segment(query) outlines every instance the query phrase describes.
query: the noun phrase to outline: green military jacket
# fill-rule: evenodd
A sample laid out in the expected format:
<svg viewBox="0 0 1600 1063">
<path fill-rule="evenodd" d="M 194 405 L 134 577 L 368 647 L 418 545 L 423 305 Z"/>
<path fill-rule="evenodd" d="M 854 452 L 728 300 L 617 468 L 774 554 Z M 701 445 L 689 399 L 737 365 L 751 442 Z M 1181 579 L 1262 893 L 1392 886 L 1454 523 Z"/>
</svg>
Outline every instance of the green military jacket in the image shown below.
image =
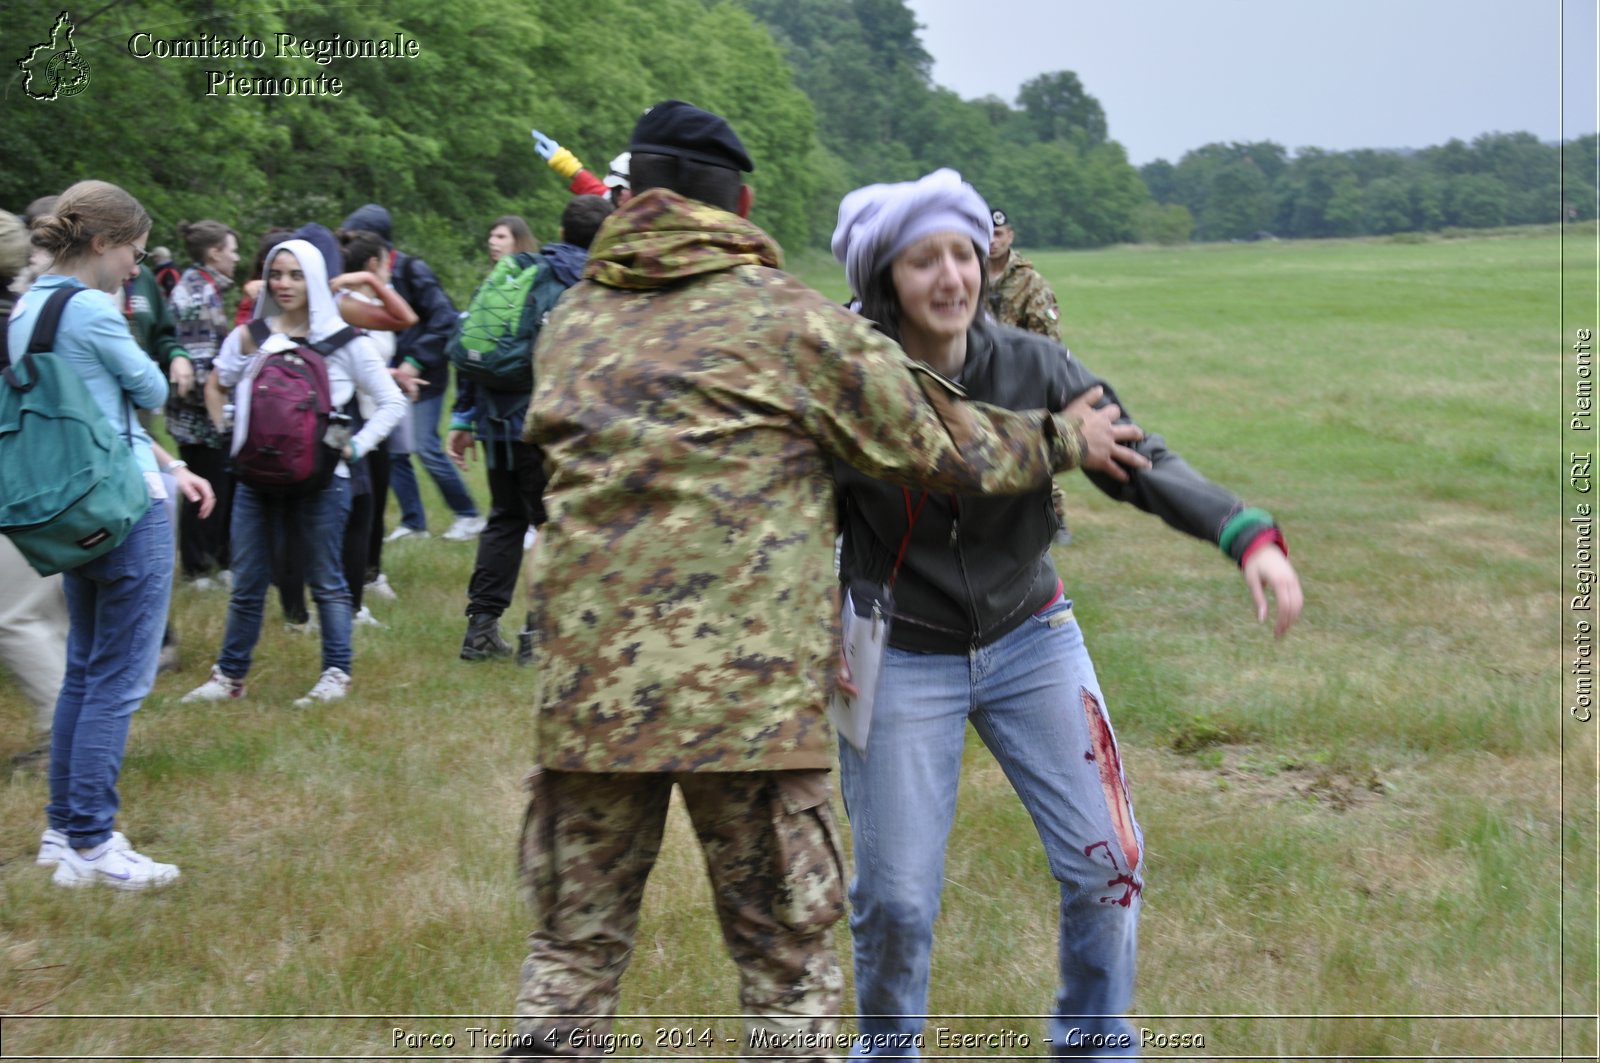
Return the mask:
<svg viewBox="0 0 1600 1063">
<path fill-rule="evenodd" d="M 1060 344 L 1059 313 L 1056 297 L 1048 284 L 1029 261 L 1011 251 L 1004 269 L 997 275 L 990 278 L 989 307 L 992 315 L 999 324 L 1015 327 L 1045 336 Z"/>
<path fill-rule="evenodd" d="M 535 352 L 536 384 L 523 435 L 547 454 L 546 528 L 533 578 L 538 758 L 549 769 L 585 772 L 754 771 L 827 768 L 833 755 L 824 709 L 833 680 L 838 608 L 831 563 L 836 528 L 830 454 L 885 480 L 956 493 L 1019 492 L 1080 461 L 1083 436 L 1069 418 L 1041 411 L 1015 413 L 961 400 L 958 388 L 916 363 L 866 323 L 780 271 L 781 251 L 760 228 L 727 212 L 657 189 L 640 195 L 606 221 L 592 246 L 584 280 L 568 291 L 544 327 Z"/>
</svg>

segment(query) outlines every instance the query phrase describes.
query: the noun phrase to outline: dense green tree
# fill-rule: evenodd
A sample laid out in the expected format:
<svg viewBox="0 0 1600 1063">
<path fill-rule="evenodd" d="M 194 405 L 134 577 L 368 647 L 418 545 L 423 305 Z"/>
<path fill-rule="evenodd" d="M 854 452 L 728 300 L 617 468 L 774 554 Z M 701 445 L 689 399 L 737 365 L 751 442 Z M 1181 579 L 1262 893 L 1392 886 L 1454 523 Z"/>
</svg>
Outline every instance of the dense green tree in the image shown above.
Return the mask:
<svg viewBox="0 0 1600 1063">
<path fill-rule="evenodd" d="M 1561 150 L 1561 198 L 1563 217 L 1579 220 L 1593 220 L 1596 216 L 1596 176 L 1600 171 L 1600 135 L 1590 134 L 1564 144 Z"/>
<path fill-rule="evenodd" d="M 1402 178 L 1396 176 L 1379 178 L 1366 187 L 1364 196 L 1365 216 L 1362 223 L 1362 231 L 1379 234 L 1387 234 L 1410 230 L 1414 227 L 1412 204 L 1410 191 Z"/>
<path fill-rule="evenodd" d="M 1219 240 L 1246 238 L 1269 227 L 1273 219 L 1274 203 L 1269 182 L 1251 158 L 1242 157 L 1219 166 L 1211 177 L 1198 227 L 1205 238 Z"/>
<path fill-rule="evenodd" d="M 339 220 L 361 201 L 382 201 L 395 214 L 397 242 L 430 258 L 455 296 L 464 299 L 483 274 L 483 232 L 498 213 L 523 213 L 541 238 L 550 239 L 569 191 L 534 153 L 528 130 L 538 125 L 599 169 L 622 148 L 641 109 L 666 97 L 680 97 L 729 115 L 757 158 L 755 219 L 788 246 L 802 246 L 815 235 L 817 198 L 838 188 L 837 168 L 816 142 L 814 113 L 768 31 L 732 0 L 662 0 L 643 6 L 624 0 L 389 0 L 380 4 L 291 6 L 265 0 L 225 6 L 206 0 L 145 0 L 139 4 L 109 3 L 75 16 L 75 44 L 91 67 L 90 83 L 80 95 L 50 102 L 27 99 L 15 71 L 7 74 L 7 117 L 0 125 L 0 204 L 15 209 L 86 176 L 123 184 L 152 210 L 155 242 L 173 244 L 178 220 L 212 216 L 238 228 L 250 254 L 254 235 L 272 223 Z M 264 42 L 263 58 L 135 58 L 129 39 L 145 31 L 162 40 L 243 37 Z M 415 39 L 420 54 L 407 59 L 293 57 L 276 54 L 278 32 L 316 41 Z M 338 96 L 207 95 L 207 71 L 232 72 L 235 86 L 255 78 L 339 78 L 344 90 Z M 39 0 L 12 0 L 5 11 L 10 40 L 46 39 L 60 9 Z"/>
<path fill-rule="evenodd" d="M 1480 228 L 1497 226 L 1505 223 L 1507 193 L 1505 187 L 1497 178 L 1484 174 L 1465 174 L 1451 177 L 1446 184 L 1445 213 L 1448 224 L 1468 228 Z"/>
<path fill-rule="evenodd" d="M 1194 232 L 1194 221 L 1186 208 L 1176 203 L 1161 204 L 1153 201 L 1146 201 L 1135 211 L 1134 230 L 1135 239 L 1141 243 L 1154 243 L 1168 245 L 1186 243 Z"/>
<path fill-rule="evenodd" d="M 1098 100 L 1088 93 L 1075 73 L 1068 71 L 1059 71 L 1039 75 L 1022 84 L 1016 101 L 1025 115 L 1036 139 L 1043 142 L 1061 139 L 1068 140 L 1087 150 L 1107 140 L 1107 124 L 1104 111 Z"/>
</svg>

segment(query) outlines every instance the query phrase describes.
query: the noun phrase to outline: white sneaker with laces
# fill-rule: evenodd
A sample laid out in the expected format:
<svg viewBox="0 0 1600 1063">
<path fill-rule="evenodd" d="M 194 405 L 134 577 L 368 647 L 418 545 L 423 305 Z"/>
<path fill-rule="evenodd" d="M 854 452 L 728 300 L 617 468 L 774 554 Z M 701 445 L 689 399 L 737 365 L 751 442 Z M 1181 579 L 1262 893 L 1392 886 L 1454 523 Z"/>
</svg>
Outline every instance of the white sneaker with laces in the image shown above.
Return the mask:
<svg viewBox="0 0 1600 1063">
<path fill-rule="evenodd" d="M 80 888 L 101 885 L 120 890 L 130 891 L 163 887 L 179 878 L 179 870 L 175 865 L 158 863 L 126 846 L 116 849 L 114 839 L 92 850 L 82 851 L 67 847 L 63 851 L 52 878 L 56 885 L 71 888 Z"/>
<path fill-rule="evenodd" d="M 318 681 L 307 695 L 294 701 L 296 707 L 307 707 L 319 701 L 330 701 L 342 699 L 348 694 L 352 684 L 351 676 L 338 667 L 330 667 L 324 671 Z"/>
<path fill-rule="evenodd" d="M 353 626 L 366 626 L 384 629 L 388 626 L 375 618 L 368 607 L 364 604 L 352 617 Z"/>
<path fill-rule="evenodd" d="M 397 601 L 398 596 L 384 574 L 380 573 L 376 578 L 366 583 L 364 593 L 369 596 L 375 597 L 390 601 Z"/>
<path fill-rule="evenodd" d="M 404 525 L 399 525 L 384 538 L 384 543 L 392 543 L 406 538 L 427 539 L 431 536 L 428 531 L 409 528 Z"/>
<path fill-rule="evenodd" d="M 62 852 L 70 847 L 67 837 L 64 832 L 48 827 L 41 835 L 41 845 L 35 861 L 38 866 L 53 867 L 59 863 L 62 857 Z M 120 832 L 113 832 L 108 844 L 115 848 L 126 849 L 131 847 L 125 836 Z"/>
<path fill-rule="evenodd" d="M 479 536 L 486 525 L 486 519 L 481 517 L 457 517 L 451 527 L 440 537 L 447 541 L 465 541 L 473 539 Z"/>
<path fill-rule="evenodd" d="M 220 667 L 214 665 L 207 681 L 180 698 L 180 703 L 186 703 L 227 700 L 241 698 L 245 693 L 245 683 L 243 679 L 234 679 L 221 672 Z"/>
</svg>

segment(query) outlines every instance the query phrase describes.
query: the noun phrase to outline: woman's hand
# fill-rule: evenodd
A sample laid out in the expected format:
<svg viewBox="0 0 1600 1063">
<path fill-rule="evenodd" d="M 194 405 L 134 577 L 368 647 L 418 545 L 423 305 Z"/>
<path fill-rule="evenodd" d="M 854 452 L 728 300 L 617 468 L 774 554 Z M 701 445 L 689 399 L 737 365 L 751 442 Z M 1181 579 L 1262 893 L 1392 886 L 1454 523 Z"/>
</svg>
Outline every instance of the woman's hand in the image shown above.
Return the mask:
<svg viewBox="0 0 1600 1063">
<path fill-rule="evenodd" d="M 216 500 L 213 488 L 207 480 L 199 476 L 185 466 L 172 471 L 178 489 L 188 501 L 199 505 L 199 517 L 203 519 L 209 517 L 215 505 Z"/>
<path fill-rule="evenodd" d="M 188 357 L 174 356 L 171 360 L 169 366 L 169 381 L 176 390 L 179 397 L 187 397 L 193 388 L 195 376 L 192 362 Z"/>
<path fill-rule="evenodd" d="M 1289 559 L 1276 544 L 1270 543 L 1257 548 L 1247 559 L 1243 567 L 1244 578 L 1256 607 L 1258 622 L 1266 622 L 1268 609 L 1265 593 L 1269 589 L 1278 609 L 1273 634 L 1280 639 L 1298 619 L 1304 604 L 1303 595 L 1297 573 Z"/>
</svg>

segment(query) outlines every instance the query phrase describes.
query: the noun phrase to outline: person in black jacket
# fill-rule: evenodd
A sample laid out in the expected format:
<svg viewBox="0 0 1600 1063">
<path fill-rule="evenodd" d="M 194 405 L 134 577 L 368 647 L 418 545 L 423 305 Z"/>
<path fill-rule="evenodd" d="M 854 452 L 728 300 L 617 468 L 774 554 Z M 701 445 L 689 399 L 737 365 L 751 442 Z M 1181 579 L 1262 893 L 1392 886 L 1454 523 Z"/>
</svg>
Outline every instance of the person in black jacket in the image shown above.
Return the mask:
<svg viewBox="0 0 1600 1063">
<path fill-rule="evenodd" d="M 457 324 L 458 312 L 432 270 L 422 259 L 393 249 L 391 216 L 385 207 L 367 203 L 350 214 L 339 228 L 375 232 L 391 245 L 390 266 L 393 288 L 417 313 L 419 321 L 398 336 L 394 367 L 418 379 L 421 389 L 413 410 L 413 441 L 416 455 L 437 486 L 456 519 L 442 537 L 451 541 L 475 538 L 485 526 L 467 486 L 446 455 L 438 432 L 450 367 L 445 351 Z M 427 521 L 416 476 L 409 455 L 393 454 L 390 471 L 391 485 L 401 509 L 401 524 L 388 538 L 427 537 Z M 375 512 L 381 514 L 385 499 L 375 499 Z"/>
<path fill-rule="evenodd" d="M 546 480 L 543 451 L 520 440 L 532 390 L 505 391 L 474 383 L 463 374 L 460 378 L 447 445 L 451 459 L 465 470 L 475 439 L 483 443 L 492 508 L 479 540 L 474 568 L 468 587 L 468 626 L 460 653 L 461 659 L 471 661 L 507 656 L 513 651 L 499 631 L 499 619 L 510 605 L 522 559 L 524 536 L 530 526 L 537 530 L 547 519 L 541 499 Z M 613 209 L 607 199 L 583 194 L 570 200 L 560 219 L 560 240 L 543 245 L 539 251 L 562 285 L 569 288 L 581 278 L 589 246 L 601 224 Z"/>
<path fill-rule="evenodd" d="M 891 1054 L 913 1059 L 927 1006 L 930 952 L 968 720 L 1002 766 L 1035 823 L 1061 890 L 1059 987 L 1049 1034 L 1057 1054 L 1136 1056 L 1136 1034 L 1121 1016 L 1131 1004 L 1142 879 L 1141 839 L 1100 685 L 1048 547 L 1059 525 L 1048 487 L 1009 497 L 950 496 L 905 490 L 835 463 L 843 530 L 840 579 L 893 583 L 892 623 L 865 749 L 840 741 L 842 787 L 855 841 L 851 915 L 860 1032 L 855 1058 Z M 1060 408 L 1083 396 L 1117 406 L 1114 392 L 1054 341 L 982 319 L 992 215 L 975 190 L 945 169 L 913 183 L 869 186 L 845 197 L 833 243 L 866 315 L 916 359 L 958 383 L 972 399 L 1011 409 Z M 1266 592 L 1277 601 L 1276 633 L 1281 636 L 1301 612 L 1301 588 L 1275 521 L 1199 475 L 1153 434 L 1119 447 L 1118 466 L 1089 475 L 1100 489 L 1218 547 L 1241 567 L 1261 619 L 1267 618 Z M 840 687 L 855 692 L 842 662 Z"/>
</svg>

